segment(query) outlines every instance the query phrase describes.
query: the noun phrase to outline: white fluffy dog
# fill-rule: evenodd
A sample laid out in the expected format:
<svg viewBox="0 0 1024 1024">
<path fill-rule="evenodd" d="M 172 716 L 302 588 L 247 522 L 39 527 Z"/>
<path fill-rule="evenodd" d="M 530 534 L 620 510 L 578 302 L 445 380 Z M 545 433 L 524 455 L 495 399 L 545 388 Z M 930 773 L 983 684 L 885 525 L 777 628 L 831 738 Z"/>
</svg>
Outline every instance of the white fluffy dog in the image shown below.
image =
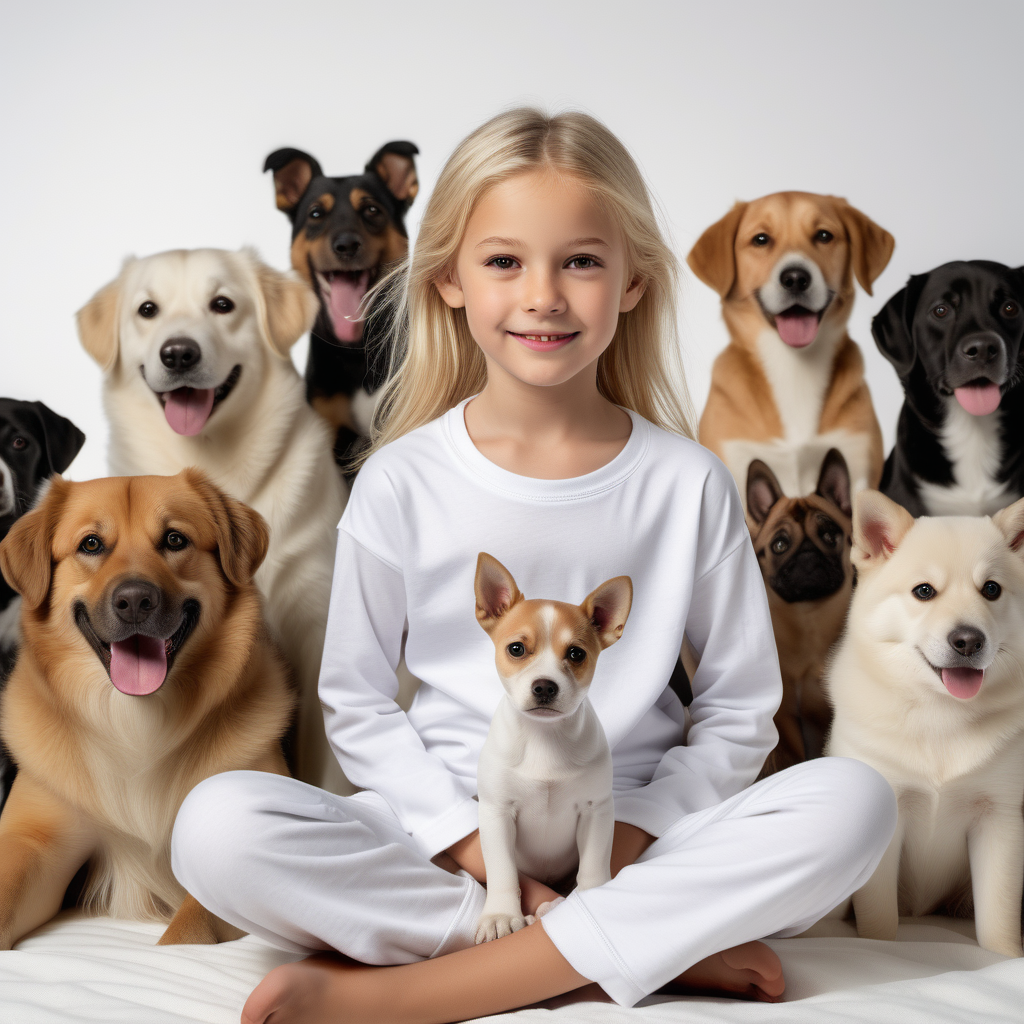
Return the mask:
<svg viewBox="0 0 1024 1024">
<path fill-rule="evenodd" d="M 859 573 L 845 633 L 827 677 L 835 715 L 827 753 L 858 758 L 886 776 L 898 798 L 899 820 L 894 838 L 873 877 L 852 899 L 859 933 L 865 937 L 895 939 L 899 914 L 923 915 L 972 895 L 978 941 L 983 947 L 1007 956 L 1021 956 L 1021 905 L 1024 864 L 1024 499 L 989 517 L 912 518 L 902 507 L 875 491 L 863 491 L 855 500 L 853 560 Z"/>
<path fill-rule="evenodd" d="M 178 250 L 126 262 L 117 278 L 98 292 L 77 314 L 81 344 L 104 370 L 104 403 L 111 427 L 109 461 L 112 475 L 172 475 L 189 466 L 199 466 L 224 490 L 262 513 L 270 528 L 270 549 L 255 579 L 266 599 L 266 616 L 296 675 L 301 690 L 296 755 L 297 774 L 302 780 L 337 791 L 351 792 L 327 743 L 317 686 L 328 608 L 337 527 L 346 495 L 333 460 L 329 426 L 306 404 L 304 385 L 290 359 L 290 348 L 311 326 L 318 306 L 315 297 L 298 278 L 263 265 L 252 251 Z"/>
</svg>

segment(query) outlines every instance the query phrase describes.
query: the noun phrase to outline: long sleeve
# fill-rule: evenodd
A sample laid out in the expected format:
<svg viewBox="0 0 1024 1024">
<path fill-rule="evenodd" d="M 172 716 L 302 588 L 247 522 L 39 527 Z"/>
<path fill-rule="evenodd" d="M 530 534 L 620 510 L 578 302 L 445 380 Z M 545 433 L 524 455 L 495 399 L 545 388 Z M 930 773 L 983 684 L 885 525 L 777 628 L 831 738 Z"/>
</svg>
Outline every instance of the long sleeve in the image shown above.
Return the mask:
<svg viewBox="0 0 1024 1024">
<path fill-rule="evenodd" d="M 328 737 L 346 775 L 354 785 L 375 790 L 387 800 L 406 830 L 414 837 L 429 858 L 477 828 L 477 810 L 472 783 L 451 773 L 439 758 L 427 752 L 422 741 L 395 700 L 399 686 L 396 674 L 406 622 L 406 594 L 401 572 L 363 547 L 343 527 L 339 532 L 331 600 L 319 686 Z"/>
</svg>

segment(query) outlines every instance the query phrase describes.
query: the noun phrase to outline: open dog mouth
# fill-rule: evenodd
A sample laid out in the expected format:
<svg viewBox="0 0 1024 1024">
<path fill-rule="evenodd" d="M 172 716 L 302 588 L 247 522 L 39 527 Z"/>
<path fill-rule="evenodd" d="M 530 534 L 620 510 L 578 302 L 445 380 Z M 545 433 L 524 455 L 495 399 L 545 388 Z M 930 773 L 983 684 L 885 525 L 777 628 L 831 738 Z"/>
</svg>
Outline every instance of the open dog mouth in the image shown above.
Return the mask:
<svg viewBox="0 0 1024 1024">
<path fill-rule="evenodd" d="M 933 665 L 922 653 L 922 657 L 933 671 L 937 674 L 946 689 L 952 696 L 962 700 L 973 698 L 980 690 L 984 680 L 985 670 L 968 667 L 941 667 Z"/>
<path fill-rule="evenodd" d="M 775 329 L 784 343 L 793 348 L 804 348 L 813 343 L 816 338 L 822 317 L 830 304 L 826 304 L 820 311 L 815 312 L 800 305 L 794 305 L 776 314 L 771 314 L 762 306 L 763 313 Z"/>
<path fill-rule="evenodd" d="M 240 378 L 242 368 L 240 364 L 234 366 L 225 380 L 215 388 L 201 388 L 183 387 L 163 392 L 155 392 L 161 402 L 168 425 L 179 435 L 194 436 L 201 432 L 215 409 L 231 392 Z M 140 367 L 144 380 L 145 376 L 144 368 Z"/>
<path fill-rule="evenodd" d="M 200 606 L 193 598 L 184 602 L 180 624 L 173 634 L 166 638 L 153 637 L 137 633 L 120 640 L 105 641 L 101 639 L 92 624 L 84 603 L 78 601 L 74 607 L 75 622 L 94 650 L 115 687 L 121 692 L 134 697 L 153 694 L 162 686 L 173 664 L 176 655 L 191 634 L 199 620 Z"/>
<path fill-rule="evenodd" d="M 349 344 L 361 341 L 363 324 L 359 314 L 359 308 L 368 289 L 374 284 L 379 273 L 379 267 L 353 270 L 340 270 L 322 271 L 313 269 L 323 305 L 329 316 L 334 334 L 338 341 Z"/>
</svg>

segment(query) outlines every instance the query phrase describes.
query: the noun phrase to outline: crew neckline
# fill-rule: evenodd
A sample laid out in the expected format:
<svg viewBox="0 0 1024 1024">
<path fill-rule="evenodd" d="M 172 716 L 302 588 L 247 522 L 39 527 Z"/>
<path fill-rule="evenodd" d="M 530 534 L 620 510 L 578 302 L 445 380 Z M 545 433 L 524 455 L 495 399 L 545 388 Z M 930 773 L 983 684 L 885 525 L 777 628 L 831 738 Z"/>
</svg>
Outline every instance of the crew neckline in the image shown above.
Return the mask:
<svg viewBox="0 0 1024 1024">
<path fill-rule="evenodd" d="M 445 436 L 455 455 L 472 476 L 492 489 L 508 495 L 543 501 L 552 501 L 585 498 L 617 486 L 635 472 L 643 460 L 650 444 L 651 427 L 648 421 L 632 410 L 622 407 L 632 421 L 631 433 L 621 451 L 606 464 L 591 472 L 580 476 L 557 479 L 536 478 L 517 474 L 505 469 L 488 459 L 474 444 L 465 423 L 464 413 L 466 405 L 476 396 L 470 396 L 445 414 L 442 424 Z"/>
</svg>

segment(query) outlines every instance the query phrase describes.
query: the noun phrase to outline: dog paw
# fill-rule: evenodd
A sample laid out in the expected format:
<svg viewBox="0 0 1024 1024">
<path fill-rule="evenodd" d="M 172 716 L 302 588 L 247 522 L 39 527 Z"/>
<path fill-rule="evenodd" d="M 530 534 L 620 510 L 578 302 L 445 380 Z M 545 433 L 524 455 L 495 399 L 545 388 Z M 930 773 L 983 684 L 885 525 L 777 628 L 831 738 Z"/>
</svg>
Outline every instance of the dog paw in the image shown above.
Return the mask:
<svg viewBox="0 0 1024 1024">
<path fill-rule="evenodd" d="M 499 914 L 482 915 L 479 921 L 475 939 L 476 945 L 500 938 L 522 929 L 528 923 L 525 917 L 521 915 Z"/>
<path fill-rule="evenodd" d="M 550 911 L 561 903 L 565 901 L 564 897 L 558 896 L 553 900 L 544 902 L 537 907 L 536 916 L 537 919 L 543 918 Z"/>
</svg>

